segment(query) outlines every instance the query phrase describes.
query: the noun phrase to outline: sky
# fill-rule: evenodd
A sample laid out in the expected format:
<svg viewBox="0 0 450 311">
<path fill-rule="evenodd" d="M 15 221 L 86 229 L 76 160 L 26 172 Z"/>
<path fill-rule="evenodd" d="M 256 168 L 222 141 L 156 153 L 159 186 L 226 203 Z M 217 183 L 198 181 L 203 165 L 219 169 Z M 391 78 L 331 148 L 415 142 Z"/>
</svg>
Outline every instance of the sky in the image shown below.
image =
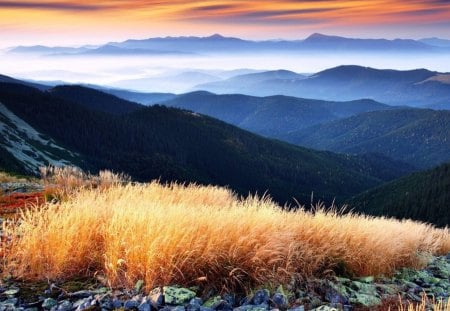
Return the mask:
<svg viewBox="0 0 450 311">
<path fill-rule="evenodd" d="M 302 39 L 315 32 L 352 37 L 393 38 L 419 38 L 435 36 L 450 39 L 450 0 L 349 0 L 345 1 L 331 0 L 264 0 L 260 1 L 246 0 L 203 0 L 197 1 L 175 0 L 101 0 L 97 1 L 85 0 L 0 0 L 0 47 L 40 44 L 49 45 L 71 45 L 96 44 L 133 38 L 188 35 L 205 36 L 215 33 L 249 39 Z"/>
</svg>

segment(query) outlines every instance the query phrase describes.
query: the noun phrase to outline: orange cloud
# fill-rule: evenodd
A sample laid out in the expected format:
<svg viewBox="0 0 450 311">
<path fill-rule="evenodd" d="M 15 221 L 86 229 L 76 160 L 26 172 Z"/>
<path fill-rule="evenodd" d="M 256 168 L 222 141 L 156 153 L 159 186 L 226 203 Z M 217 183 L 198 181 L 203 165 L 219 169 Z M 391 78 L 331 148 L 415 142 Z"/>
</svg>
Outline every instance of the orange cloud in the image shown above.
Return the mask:
<svg viewBox="0 0 450 311">
<path fill-rule="evenodd" d="M 395 26 L 408 27 L 419 27 L 432 24 L 442 28 L 450 24 L 450 2 L 446 0 L 348 0 L 344 1 L 332 0 L 275 0 L 200 0 L 187 2 L 183 0 L 101 0 L 97 1 L 85 0 L 8 0 L 4 1 L 0 0 L 0 36 L 5 32 L 28 33 L 45 35 L 63 33 L 71 35 L 78 35 L 84 32 L 101 37 L 114 35 L 131 37 L 162 34 L 198 34 L 220 32 L 237 35 L 245 35 L 266 34 L 266 37 L 281 36 L 285 33 L 305 32 L 325 29 L 332 32 L 336 29 L 346 29 Z"/>
</svg>

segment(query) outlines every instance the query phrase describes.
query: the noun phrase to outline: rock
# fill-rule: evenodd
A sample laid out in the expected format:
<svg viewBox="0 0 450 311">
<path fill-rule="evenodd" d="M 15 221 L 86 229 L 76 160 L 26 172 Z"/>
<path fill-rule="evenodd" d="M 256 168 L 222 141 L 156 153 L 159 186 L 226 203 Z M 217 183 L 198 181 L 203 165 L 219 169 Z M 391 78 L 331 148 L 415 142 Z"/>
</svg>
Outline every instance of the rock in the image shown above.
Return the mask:
<svg viewBox="0 0 450 311">
<path fill-rule="evenodd" d="M 149 302 L 142 302 L 138 307 L 138 311 L 151 311 L 151 306 Z"/>
<path fill-rule="evenodd" d="M 58 302 L 54 299 L 52 298 L 48 298 L 44 300 L 42 304 L 42 308 L 49 310 L 53 307 L 56 306 L 57 306 Z"/>
<path fill-rule="evenodd" d="M 149 293 L 148 298 L 150 302 L 153 307 L 158 308 L 162 306 L 164 302 L 164 296 L 162 292 L 161 288 L 155 288 Z"/>
<path fill-rule="evenodd" d="M 101 306 L 102 310 L 109 310 L 118 309 L 114 307 L 113 302 L 111 299 L 105 299 L 101 302 Z M 118 308 L 119 308 L 122 306 L 120 305 Z"/>
<path fill-rule="evenodd" d="M 353 290 L 349 288 L 342 284 L 329 282 L 328 287 L 325 292 L 325 298 L 328 302 L 333 303 L 335 303 L 348 304 L 349 300 L 349 297 L 353 294 Z"/>
<path fill-rule="evenodd" d="M 16 298 L 10 298 L 4 301 L 0 302 L 0 308 L 4 308 L 9 309 L 7 308 L 12 308 L 14 309 L 18 302 L 18 299 Z"/>
<path fill-rule="evenodd" d="M 96 294 L 91 291 L 85 290 L 81 290 L 76 292 L 70 293 L 69 292 L 68 296 L 73 299 L 80 299 L 87 298 Z"/>
<path fill-rule="evenodd" d="M 79 300 L 74 303 L 73 306 L 78 311 L 85 310 L 91 308 L 93 305 L 93 303 L 96 304 L 96 302 L 91 296 L 83 299 L 81 299 Z"/>
<path fill-rule="evenodd" d="M 260 305 L 264 303 L 269 303 L 270 297 L 270 293 L 267 289 L 264 289 L 256 291 L 251 300 L 251 303 L 255 305 Z"/>
<path fill-rule="evenodd" d="M 291 308 L 286 311 L 305 311 L 305 307 L 303 306 L 299 306 L 297 307 Z"/>
<path fill-rule="evenodd" d="M 137 301 L 132 299 L 130 300 L 125 301 L 123 308 L 126 310 L 136 309 L 138 308 L 140 304 L 139 301 Z"/>
<path fill-rule="evenodd" d="M 377 284 L 376 287 L 377 291 L 381 292 L 381 294 L 390 295 L 394 295 L 398 293 L 399 291 L 399 289 L 394 285 Z"/>
<path fill-rule="evenodd" d="M 112 307 L 114 307 L 111 309 L 118 309 L 122 308 L 123 304 L 122 301 L 121 301 L 117 299 L 113 299 L 112 303 Z"/>
<path fill-rule="evenodd" d="M 238 307 L 233 309 L 235 311 L 265 311 L 269 310 L 269 308 L 267 304 L 261 304 L 259 305 L 246 305 Z"/>
<path fill-rule="evenodd" d="M 203 305 L 203 307 L 214 309 L 215 306 L 219 304 L 222 300 L 221 296 L 216 296 L 208 299 Z"/>
<path fill-rule="evenodd" d="M 288 304 L 288 300 L 286 296 L 287 295 L 285 295 L 281 293 L 277 292 L 272 297 L 272 303 L 276 306 L 274 307 L 281 308 L 286 308 Z"/>
<path fill-rule="evenodd" d="M 185 311 L 185 307 L 183 306 L 176 306 L 172 308 L 171 307 L 171 311 Z"/>
<path fill-rule="evenodd" d="M 203 305 L 203 300 L 201 298 L 195 297 L 193 298 L 189 301 L 190 306 L 191 305 L 196 305 L 200 306 Z"/>
<path fill-rule="evenodd" d="M 378 295 L 377 294 L 376 286 L 373 284 L 364 283 L 357 281 L 353 281 L 351 284 L 351 288 L 356 291 L 356 292 L 374 296 Z"/>
<path fill-rule="evenodd" d="M 366 294 L 362 293 L 355 293 L 355 297 L 351 297 L 350 300 L 351 303 L 364 306 L 367 307 L 373 307 L 377 306 L 381 304 L 381 299 L 373 295 Z"/>
<path fill-rule="evenodd" d="M 224 300 L 229 304 L 232 306 L 236 305 L 236 299 L 234 295 L 228 293 L 223 295 L 223 300 Z"/>
<path fill-rule="evenodd" d="M 106 287 L 101 287 L 93 291 L 94 294 L 105 294 L 111 291 Z"/>
<path fill-rule="evenodd" d="M 135 285 L 135 292 L 137 293 L 141 293 L 142 290 L 144 285 L 144 281 L 142 280 L 138 280 Z"/>
<path fill-rule="evenodd" d="M 180 305 L 186 303 L 190 300 L 196 296 L 196 293 L 188 289 L 184 288 L 173 287 L 169 286 L 168 286 L 163 287 L 164 300 L 166 304 L 175 305 Z"/>
<path fill-rule="evenodd" d="M 365 277 L 360 277 L 355 280 L 357 280 L 364 283 L 373 283 L 374 281 L 374 277 L 372 276 L 367 276 Z"/>
<path fill-rule="evenodd" d="M 65 300 L 61 302 L 60 302 L 57 307 L 56 310 L 59 311 L 68 311 L 72 310 L 73 306 L 73 305 L 70 301 L 66 300 Z"/>
<path fill-rule="evenodd" d="M 212 309 L 220 311 L 231 311 L 233 310 L 233 306 L 225 300 L 222 300 Z"/>
<path fill-rule="evenodd" d="M 318 297 L 316 296 L 312 296 L 314 297 L 311 297 L 310 301 L 309 306 L 311 309 L 319 307 L 324 304 L 322 300 Z"/>
<path fill-rule="evenodd" d="M 16 295 L 21 291 L 17 288 L 11 288 L 5 291 L 4 292 L 5 295 L 10 296 L 14 296 Z"/>
<path fill-rule="evenodd" d="M 186 310 L 189 311 L 200 311 L 200 309 L 203 303 L 202 299 L 196 297 L 190 300 L 188 305 L 186 306 Z"/>
<path fill-rule="evenodd" d="M 312 309 L 312 311 L 340 311 L 336 308 L 335 308 L 328 306 L 322 305 L 324 306 L 317 307 L 319 308 Z"/>
</svg>

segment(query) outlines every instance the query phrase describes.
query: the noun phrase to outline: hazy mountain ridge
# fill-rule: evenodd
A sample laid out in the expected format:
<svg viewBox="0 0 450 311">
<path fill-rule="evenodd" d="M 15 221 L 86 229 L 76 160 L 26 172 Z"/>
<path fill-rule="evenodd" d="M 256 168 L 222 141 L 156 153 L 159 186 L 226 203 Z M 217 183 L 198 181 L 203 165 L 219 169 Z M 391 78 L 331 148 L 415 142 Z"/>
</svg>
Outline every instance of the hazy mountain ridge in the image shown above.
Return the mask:
<svg viewBox="0 0 450 311">
<path fill-rule="evenodd" d="M 363 98 L 367 98 L 387 104 L 394 105 L 402 105 L 428 107 L 432 105 L 445 105 L 450 103 L 450 84 L 435 77 L 447 76 L 446 74 L 420 69 L 406 71 L 392 70 L 384 70 L 352 65 L 345 65 L 325 70 L 303 79 L 268 78 L 255 82 L 251 79 L 247 84 L 244 76 L 233 77 L 224 81 L 200 85 L 195 88 L 220 94 L 240 93 L 245 95 L 260 96 L 282 95 L 306 98 L 310 98 L 333 101 L 345 101 Z"/>
<path fill-rule="evenodd" d="M 100 54 L 128 54 L 132 53 L 141 54 L 152 54 L 165 53 L 169 54 L 190 53 L 214 53 L 233 52 L 272 51 L 276 50 L 293 51 L 321 51 L 326 52 L 331 49 L 335 51 L 346 52 L 352 51 L 365 52 L 379 52 L 383 53 L 392 52 L 418 52 L 422 53 L 449 52 L 448 46 L 442 43 L 447 40 L 437 39 L 432 40 L 428 39 L 417 40 L 405 39 L 388 40 L 384 39 L 363 39 L 332 36 L 315 33 L 302 40 L 276 40 L 254 41 L 231 37 L 225 37 L 218 34 L 207 37 L 172 37 L 140 39 L 131 39 L 121 42 L 110 42 L 97 47 L 88 47 L 74 48 L 68 47 L 22 46 L 9 49 L 13 53 L 27 53 L 56 54 L 60 53 L 77 54 L 89 53 Z"/>
<path fill-rule="evenodd" d="M 182 108 L 213 117 L 261 135 L 283 139 L 290 133 L 313 125 L 318 124 L 368 111 L 388 109 L 394 108 L 371 100 L 358 100 L 347 102 L 330 102 L 283 96 L 257 97 L 237 94 L 231 95 L 216 95 L 211 93 L 199 91 L 178 96 L 161 104 L 173 107 Z"/>
</svg>

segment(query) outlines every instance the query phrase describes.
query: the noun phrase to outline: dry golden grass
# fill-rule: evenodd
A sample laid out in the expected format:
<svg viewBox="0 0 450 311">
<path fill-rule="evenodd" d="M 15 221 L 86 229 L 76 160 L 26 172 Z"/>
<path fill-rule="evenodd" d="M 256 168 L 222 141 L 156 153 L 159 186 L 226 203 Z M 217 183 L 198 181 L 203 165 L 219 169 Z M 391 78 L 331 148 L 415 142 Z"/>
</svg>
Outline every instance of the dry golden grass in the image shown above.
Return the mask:
<svg viewBox="0 0 450 311">
<path fill-rule="evenodd" d="M 425 311 L 429 310 L 429 306 L 431 306 L 433 311 L 450 311 L 450 300 L 449 298 L 446 302 L 441 299 L 439 300 L 432 299 L 431 301 L 425 296 L 427 295 L 422 295 L 422 300 L 420 304 L 416 304 L 408 303 L 404 304 L 400 298 L 400 303 L 398 309 L 400 311 Z"/>
<path fill-rule="evenodd" d="M 20 225 L 12 225 L 5 229 L 12 238 L 4 259 L 4 272 L 25 279 L 69 279 L 76 276 L 100 274 L 106 276 L 111 286 L 132 287 L 138 279 L 145 280 L 147 290 L 165 284 L 195 285 L 207 284 L 218 289 L 245 289 L 262 284 L 286 283 L 294 275 L 302 276 L 319 275 L 340 265 L 356 275 L 387 274 L 400 267 L 409 266 L 415 267 L 423 264 L 423 254 L 442 254 L 450 252 L 450 235 L 448 229 L 436 229 L 429 225 L 408 221 L 401 221 L 348 214 L 340 215 L 334 211 L 319 209 L 314 212 L 283 210 L 267 198 L 259 199 L 255 197 L 240 200 L 228 190 L 216 187 L 186 186 L 173 184 L 164 186 L 154 182 L 146 185 L 114 185 L 109 188 L 88 189 L 72 194 L 69 200 L 58 204 L 47 204 L 42 208 L 24 212 Z"/>
<path fill-rule="evenodd" d="M 29 181 L 28 179 L 20 177 L 14 176 L 5 172 L 0 171 L 0 183 L 15 182 L 25 182 Z"/>
<path fill-rule="evenodd" d="M 116 185 L 128 183 L 130 180 L 129 176 L 121 173 L 115 173 L 106 170 L 100 171 L 98 175 L 93 175 L 89 173 L 86 173 L 77 167 L 69 166 L 56 167 L 56 166 L 40 167 L 40 174 L 45 186 L 45 191 L 48 196 L 54 197 L 59 200 L 66 199 L 71 195 L 80 190 L 96 188 L 104 189 Z"/>
</svg>

